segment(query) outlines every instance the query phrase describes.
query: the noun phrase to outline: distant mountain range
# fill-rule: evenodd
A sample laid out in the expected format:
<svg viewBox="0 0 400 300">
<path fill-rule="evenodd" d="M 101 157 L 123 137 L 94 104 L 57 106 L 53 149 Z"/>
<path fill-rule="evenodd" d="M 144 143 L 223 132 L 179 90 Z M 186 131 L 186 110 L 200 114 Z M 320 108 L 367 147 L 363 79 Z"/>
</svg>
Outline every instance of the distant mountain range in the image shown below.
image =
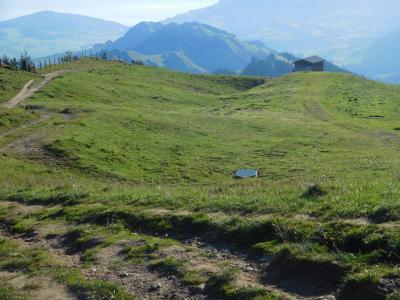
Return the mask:
<svg viewBox="0 0 400 300">
<path fill-rule="evenodd" d="M 103 45 L 96 45 L 96 48 L 105 49 L 109 51 L 116 50 L 127 52 L 132 59 L 141 61 L 147 64 L 182 71 L 196 73 L 211 73 L 220 68 L 236 71 L 242 69 L 250 62 L 253 57 L 264 57 L 272 53 L 273 51 L 261 43 L 244 42 L 238 39 L 234 35 L 205 24 L 194 23 L 172 24 L 164 25 L 160 23 L 151 23 L 145 22 L 139 24 L 132 28 L 121 38 L 113 42 L 109 42 Z"/>
<path fill-rule="evenodd" d="M 209 24 L 236 34 L 240 38 L 246 40 L 260 40 L 272 48 L 281 51 L 288 51 L 300 56 L 317 54 L 326 57 L 343 66 L 363 67 L 365 58 L 371 59 L 375 50 L 368 48 L 374 41 L 394 30 L 400 29 L 400 19 L 398 15 L 400 8 L 400 2 L 395 0 L 279 0 L 220 0 L 217 4 L 201 9 L 182 14 L 165 21 L 166 24 L 170 22 L 179 23 L 192 21 Z M 399 44 L 390 44 L 393 50 L 397 48 Z M 379 60 L 379 56 L 374 56 L 373 60 Z"/>
<path fill-rule="evenodd" d="M 279 51 L 289 51 L 294 58 L 317 54 L 353 72 L 387 82 L 400 83 L 400 61 L 398 57 L 398 47 L 400 43 L 400 19 L 397 15 L 400 10 L 400 2 L 392 0 L 281 0 L 220 0 L 218 4 L 176 16 L 161 23 L 144 22 L 130 29 L 120 24 L 90 17 L 46 11 L 0 22 L 0 55 L 18 56 L 26 49 L 33 58 L 44 57 L 69 50 L 75 51 L 91 49 L 95 44 L 95 49 L 106 49 L 112 55 L 142 61 L 147 64 L 193 73 L 222 73 L 226 74 L 239 73 L 259 75 L 279 75 L 291 69 L 291 59 Z M 339 71 L 343 69 L 327 63 L 328 69 Z"/>
<path fill-rule="evenodd" d="M 279 54 L 259 41 L 247 42 L 240 40 L 234 35 L 211 26 L 193 22 L 178 24 L 171 23 L 167 25 L 159 23 L 143 22 L 133 27 L 121 39 L 101 45 L 96 45 L 97 48 L 109 51 L 109 55 L 124 57 L 123 53 L 127 53 L 131 59 L 150 65 L 168 68 L 173 70 L 196 73 L 209 73 L 230 75 L 235 74 L 240 74 L 254 76 L 279 76 L 291 72 L 293 67 L 292 63 L 299 58 L 288 53 Z M 342 72 L 348 72 L 328 62 L 326 66 L 327 71 Z"/>
<path fill-rule="evenodd" d="M 233 34 L 215 27 L 197 22 L 167 23 L 143 22 L 129 29 L 117 23 L 82 16 L 49 12 L 41 12 L 0 23 L 0 55 L 4 53 L 10 56 L 18 56 L 25 48 L 33 58 L 45 57 L 54 59 L 66 50 L 107 51 L 108 57 L 120 58 L 128 61 L 133 60 L 140 61 L 148 65 L 156 66 L 184 72 L 197 73 L 238 74 L 261 76 L 279 76 L 292 71 L 292 62 L 299 58 L 289 53 L 279 53 L 258 40 L 246 41 L 238 38 Z M 332 71 L 345 72 L 345 70 L 327 62 L 327 70 Z M 235 5 L 240 5 L 240 0 L 236 0 Z"/>
<path fill-rule="evenodd" d="M 44 11 L 6 21 L 0 22 L 0 55 L 18 56 L 26 49 L 32 57 L 40 57 L 69 50 L 75 50 L 86 49 L 93 46 L 93 44 L 116 39 L 124 34 L 129 29 L 126 26 L 116 23 L 95 18 L 77 15 L 57 13 L 48 11 Z"/>
</svg>

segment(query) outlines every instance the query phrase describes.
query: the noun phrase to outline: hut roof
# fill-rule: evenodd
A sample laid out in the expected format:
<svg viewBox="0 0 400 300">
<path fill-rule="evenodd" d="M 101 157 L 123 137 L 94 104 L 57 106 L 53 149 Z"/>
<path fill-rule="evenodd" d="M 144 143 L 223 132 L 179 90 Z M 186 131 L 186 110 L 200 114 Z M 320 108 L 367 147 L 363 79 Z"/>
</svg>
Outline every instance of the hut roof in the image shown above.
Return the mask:
<svg viewBox="0 0 400 300">
<path fill-rule="evenodd" d="M 324 61 L 324 59 L 320 57 L 316 56 L 313 56 L 306 58 L 295 61 L 294 63 L 305 61 L 310 63 L 313 64 L 319 63 Z"/>
</svg>

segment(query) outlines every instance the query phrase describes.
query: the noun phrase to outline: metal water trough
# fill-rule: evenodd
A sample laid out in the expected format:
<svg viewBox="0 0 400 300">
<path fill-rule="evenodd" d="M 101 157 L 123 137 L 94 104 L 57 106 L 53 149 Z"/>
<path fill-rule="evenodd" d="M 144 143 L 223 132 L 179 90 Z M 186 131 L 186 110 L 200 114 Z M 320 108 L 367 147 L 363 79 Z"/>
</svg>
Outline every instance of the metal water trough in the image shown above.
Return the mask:
<svg viewBox="0 0 400 300">
<path fill-rule="evenodd" d="M 249 169 L 242 169 L 244 170 L 239 170 L 235 173 L 235 177 L 236 179 L 253 178 L 257 178 L 258 176 L 258 172 L 257 170 Z"/>
</svg>

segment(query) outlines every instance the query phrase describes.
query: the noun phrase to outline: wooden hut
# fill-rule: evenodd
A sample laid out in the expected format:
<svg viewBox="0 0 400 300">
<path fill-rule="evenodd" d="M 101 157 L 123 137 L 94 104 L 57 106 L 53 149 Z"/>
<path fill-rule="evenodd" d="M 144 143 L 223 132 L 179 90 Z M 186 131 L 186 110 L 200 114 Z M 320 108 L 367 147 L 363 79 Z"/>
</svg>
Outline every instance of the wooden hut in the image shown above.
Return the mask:
<svg viewBox="0 0 400 300">
<path fill-rule="evenodd" d="M 317 56 L 312 56 L 312 57 L 301 59 L 294 62 L 294 67 L 293 72 L 302 72 L 300 71 L 307 72 L 323 72 L 324 70 L 324 59 Z"/>
</svg>

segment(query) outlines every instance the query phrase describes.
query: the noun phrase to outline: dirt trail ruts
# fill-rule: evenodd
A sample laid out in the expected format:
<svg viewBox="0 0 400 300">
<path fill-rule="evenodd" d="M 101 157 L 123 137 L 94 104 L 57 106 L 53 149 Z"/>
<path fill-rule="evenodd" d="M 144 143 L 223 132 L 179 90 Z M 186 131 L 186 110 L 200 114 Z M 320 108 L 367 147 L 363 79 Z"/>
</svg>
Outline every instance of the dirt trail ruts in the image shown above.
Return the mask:
<svg viewBox="0 0 400 300">
<path fill-rule="evenodd" d="M 51 222 L 37 227 L 34 236 L 15 235 L 6 230 L 2 234 L 20 241 L 27 246 L 37 246 L 42 247 L 54 255 L 63 265 L 81 268 L 84 275 L 88 280 L 100 279 L 115 283 L 140 299 L 179 299 L 198 300 L 209 299 L 206 289 L 194 291 L 178 278 L 172 274 L 166 276 L 150 269 L 151 261 L 146 259 L 142 262 L 135 262 L 131 260 L 123 253 L 123 249 L 146 245 L 146 239 L 136 238 L 117 241 L 111 245 L 99 249 L 90 268 L 82 268 L 85 262 L 81 260 L 85 250 L 70 251 L 74 246 L 65 243 L 65 233 L 69 232 L 74 229 L 75 225 L 59 222 Z M 248 287 L 263 288 L 282 296 L 284 300 L 305 299 L 321 299 L 330 292 L 316 289 L 311 292 L 312 296 L 304 295 L 301 291 L 302 285 L 298 283 L 299 291 L 293 289 L 293 284 L 289 281 L 288 287 L 278 286 L 273 282 L 264 281 L 265 268 L 270 262 L 271 258 L 265 257 L 259 259 L 250 257 L 247 251 L 237 251 L 227 248 L 223 245 L 210 244 L 195 237 L 189 237 L 182 240 L 177 240 L 174 245 L 157 250 L 152 254 L 158 259 L 173 258 L 190 264 L 192 270 L 207 274 L 212 274 L 217 272 L 225 266 L 233 267 L 238 273 L 234 284 L 238 287 Z M 33 215 L 46 207 L 39 205 L 30 206 L 23 203 L 15 203 L 8 201 L 0 201 L 0 205 L 14 207 L 14 211 L 21 215 Z"/>
<path fill-rule="evenodd" d="M 131 294 L 136 296 L 140 299 L 175 299 L 202 300 L 206 298 L 201 295 L 193 295 L 187 287 L 183 285 L 176 279 L 160 276 L 156 273 L 149 270 L 147 264 L 133 264 L 126 260 L 119 254 L 123 250 L 123 245 L 115 245 L 107 247 L 102 250 L 96 261 L 90 269 L 84 268 L 81 259 L 82 252 L 77 252 L 69 253 L 68 246 L 63 243 L 63 234 L 74 227 L 67 224 L 54 224 L 50 223 L 37 229 L 33 237 L 27 237 L 22 234 L 13 234 L 6 229 L 0 231 L 0 237 L 4 236 L 15 239 L 27 247 L 40 247 L 53 254 L 64 266 L 80 268 L 87 280 L 92 280 L 99 279 L 115 283 L 123 288 Z M 39 211 L 44 206 L 36 205 L 31 207 L 20 203 L 16 204 L 8 201 L 0 201 L 0 205 L 11 206 L 15 207 L 15 211 L 22 215 L 31 214 Z M 63 294 L 64 288 L 60 284 L 50 291 L 46 290 L 40 292 L 51 294 Z M 129 271 L 129 276 L 122 276 L 115 266 Z M 59 233 L 50 239 L 47 234 L 52 234 L 57 231 Z M 152 289 L 152 286 L 157 283 L 162 285 L 161 287 Z M 60 298 L 60 300 L 71 300 L 68 298 Z M 34 299 L 51 299 L 43 297 Z"/>
<path fill-rule="evenodd" d="M 311 90 L 314 89 L 314 84 L 310 83 L 307 88 L 307 94 L 306 98 L 303 103 L 306 114 L 307 113 L 319 120 L 322 121 L 329 121 L 330 117 L 328 113 L 324 110 L 318 102 L 316 98 L 312 96 Z M 320 86 L 320 83 L 318 82 L 317 86 Z"/>
<path fill-rule="evenodd" d="M 30 80 L 27 84 L 25 84 L 15 97 L 5 104 L 3 105 L 8 108 L 12 108 L 16 106 L 21 100 L 19 99 L 25 99 L 24 96 L 25 95 L 28 93 L 29 93 L 29 88 L 31 84 L 32 84 L 34 80 Z"/>
<path fill-rule="evenodd" d="M 41 205 L 31 205 L 21 204 L 15 201 L 11 201 L 1 200 L 0 202 L 0 206 L 13 207 L 15 210 L 17 212 L 24 215 L 31 214 L 45 208 L 45 206 Z"/>
<path fill-rule="evenodd" d="M 82 268 L 84 262 L 80 260 L 84 252 L 78 251 L 69 252 L 69 246 L 64 241 L 64 234 L 75 227 L 65 223 L 49 223 L 37 228 L 34 235 L 27 237 L 22 234 L 13 234 L 5 229 L 0 234 L 17 240 L 28 247 L 42 247 L 54 255 L 65 266 L 81 268 L 86 279 L 91 280 L 100 279 L 115 283 L 140 299 L 177 299 L 200 300 L 208 299 L 207 295 L 200 291 L 194 292 L 175 276 L 165 276 L 149 268 L 150 261 L 145 261 L 141 263 L 133 263 L 122 254 L 122 250 L 128 246 L 141 246 L 145 240 L 122 240 L 113 245 L 106 247 L 99 251 L 91 268 Z M 220 265 L 226 263 L 240 269 L 240 277 L 241 285 L 245 286 L 249 285 L 263 287 L 260 283 L 260 271 L 255 263 L 250 263 L 244 258 L 233 254 L 222 249 L 218 249 L 201 242 L 196 239 L 190 239 L 181 244 L 160 250 L 156 252 L 159 258 L 171 257 L 194 262 L 198 268 L 204 268 L 215 273 L 219 269 Z M 0 201 L 0 206 L 13 206 L 15 212 L 22 216 L 35 214 L 45 207 L 38 205 L 32 206 L 21 203 L 16 203 L 8 201 Z M 187 252 L 185 247 L 190 247 L 193 251 Z M 284 299 L 296 299 L 288 296 Z M 53 235 L 50 239 L 49 234 Z"/>
<path fill-rule="evenodd" d="M 40 145 L 40 141 L 45 139 L 46 135 L 39 132 L 36 132 L 31 134 L 22 136 L 10 141 L 0 146 L 0 152 L 5 152 L 10 151 L 16 154 L 31 154 L 41 152 Z M 15 128 L 9 130 L 3 133 L 0 133 L 0 139 L 8 137 L 24 129 L 38 125 L 42 123 L 45 123 L 50 120 L 54 116 L 58 116 L 54 113 L 46 113 L 41 115 L 39 119 L 32 121 Z M 64 114 L 60 113 L 62 114 L 57 114 L 60 116 L 66 121 L 72 120 L 75 116 L 72 114 Z"/>
<path fill-rule="evenodd" d="M 65 70 L 62 70 L 47 74 L 44 75 L 44 79 L 36 86 L 30 89 L 30 85 L 33 83 L 33 79 L 26 84 L 24 86 L 16 96 L 8 102 L 4 104 L 4 107 L 9 108 L 13 108 L 17 106 L 26 99 L 30 97 L 36 92 L 40 90 L 53 80 L 68 71 Z"/>
<path fill-rule="evenodd" d="M 37 287 L 29 294 L 29 299 L 36 300 L 42 300 L 46 299 L 57 300 L 78 300 L 70 293 L 65 286 L 59 284 L 53 280 L 42 275 L 38 277 L 33 277 L 27 276 L 20 272 L 16 272 L 0 271 L 0 280 L 4 281 L 11 285 L 19 290 L 27 290 L 31 287 Z"/>
<path fill-rule="evenodd" d="M 400 143 L 400 137 L 396 134 L 392 132 L 383 131 L 378 128 L 374 129 L 370 128 L 370 129 L 359 125 L 341 121 L 334 121 L 330 116 L 328 112 L 324 110 L 318 100 L 313 98 L 310 90 L 317 86 L 321 86 L 321 82 L 317 82 L 319 83 L 314 85 L 309 84 L 307 92 L 307 96 L 304 102 L 304 108 L 307 113 L 321 121 L 331 121 L 331 124 L 344 129 L 352 131 L 360 135 L 380 140 L 384 144 L 386 145 L 395 143 L 397 147 Z"/>
<path fill-rule="evenodd" d="M 0 133 L 0 138 L 3 138 L 9 136 L 18 131 L 38 124 L 46 121 L 50 119 L 51 115 L 49 114 L 44 114 L 46 115 L 42 115 L 39 119 L 36 120 L 20 126 L 16 128 L 10 130 L 3 133 Z"/>
</svg>

